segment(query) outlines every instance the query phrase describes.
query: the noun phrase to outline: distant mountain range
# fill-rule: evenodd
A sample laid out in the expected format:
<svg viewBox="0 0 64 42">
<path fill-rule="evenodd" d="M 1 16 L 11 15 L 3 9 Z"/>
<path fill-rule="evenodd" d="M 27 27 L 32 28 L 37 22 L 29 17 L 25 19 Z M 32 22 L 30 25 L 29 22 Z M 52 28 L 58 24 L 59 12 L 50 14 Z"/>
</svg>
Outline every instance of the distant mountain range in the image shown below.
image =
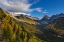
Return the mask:
<svg viewBox="0 0 64 42">
<path fill-rule="evenodd" d="M 60 17 L 64 17 L 64 14 L 63 13 L 59 14 L 53 15 L 50 17 L 46 15 L 39 21 L 44 21 L 44 20 L 49 22 L 50 23 L 55 19 Z"/>
<path fill-rule="evenodd" d="M 53 15 L 50 17 L 46 15 L 40 20 L 38 17 L 32 17 L 28 15 L 18 14 L 11 14 L 17 18 L 23 17 L 24 18 L 28 18 L 40 23 L 41 25 L 42 23 L 43 22 L 45 22 L 43 21 L 47 22 L 47 24 L 52 22 L 55 18 L 62 17 L 64 17 L 64 14 L 63 13 L 59 14 Z M 44 25 L 46 23 L 43 23 Z"/>
<path fill-rule="evenodd" d="M 39 18 L 37 17 L 32 17 L 28 15 L 20 14 L 11 14 L 14 16 L 18 18 L 19 17 L 24 17 L 29 18 L 35 20 L 39 20 Z"/>
</svg>

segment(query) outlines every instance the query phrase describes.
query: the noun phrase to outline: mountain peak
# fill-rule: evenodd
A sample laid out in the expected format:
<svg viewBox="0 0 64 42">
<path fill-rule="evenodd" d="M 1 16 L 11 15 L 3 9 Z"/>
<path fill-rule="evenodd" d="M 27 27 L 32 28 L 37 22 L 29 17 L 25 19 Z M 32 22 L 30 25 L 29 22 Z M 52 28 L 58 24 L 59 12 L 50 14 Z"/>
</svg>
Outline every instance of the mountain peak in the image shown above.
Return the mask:
<svg viewBox="0 0 64 42">
<path fill-rule="evenodd" d="M 46 15 L 45 14 L 41 20 L 49 20 L 50 18 L 50 17 Z"/>
<path fill-rule="evenodd" d="M 43 18 L 45 19 L 49 19 L 50 17 L 46 15 L 44 15 Z"/>
</svg>

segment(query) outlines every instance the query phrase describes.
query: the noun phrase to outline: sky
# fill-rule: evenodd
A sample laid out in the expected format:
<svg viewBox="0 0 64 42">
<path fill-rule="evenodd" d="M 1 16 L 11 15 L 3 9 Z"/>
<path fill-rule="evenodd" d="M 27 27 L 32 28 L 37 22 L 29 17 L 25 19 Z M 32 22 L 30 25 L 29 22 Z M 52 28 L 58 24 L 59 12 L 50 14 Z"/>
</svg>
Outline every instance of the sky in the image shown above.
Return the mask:
<svg viewBox="0 0 64 42">
<path fill-rule="evenodd" d="M 53 15 L 57 14 L 64 13 L 64 0 L 0 0 L 0 7 L 9 12 L 14 13 L 21 13 L 32 16 L 33 17 L 37 17 L 41 19 L 41 17 L 42 19 L 44 15 L 52 16 Z"/>
</svg>

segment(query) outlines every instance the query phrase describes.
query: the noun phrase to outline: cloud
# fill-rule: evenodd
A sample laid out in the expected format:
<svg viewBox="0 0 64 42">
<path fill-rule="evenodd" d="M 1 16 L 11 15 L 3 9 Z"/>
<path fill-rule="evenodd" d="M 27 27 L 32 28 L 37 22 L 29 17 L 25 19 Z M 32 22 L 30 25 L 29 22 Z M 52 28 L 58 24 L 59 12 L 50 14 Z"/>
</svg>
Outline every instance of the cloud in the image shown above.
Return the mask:
<svg viewBox="0 0 64 42">
<path fill-rule="evenodd" d="M 38 0 L 30 0 L 32 4 L 35 4 L 40 1 Z"/>
<path fill-rule="evenodd" d="M 48 14 L 47 10 L 44 10 L 42 13 L 46 14 L 47 12 Z"/>
<path fill-rule="evenodd" d="M 6 10 L 10 12 L 20 12 L 24 13 L 29 12 L 29 13 L 35 11 L 43 13 L 42 12 L 42 8 L 32 8 L 34 9 L 30 8 L 33 4 L 34 4 L 38 2 L 40 0 L 0 0 L 0 7 L 1 7 Z M 32 1 L 31 3 L 29 2 Z"/>
<path fill-rule="evenodd" d="M 44 11 L 41 13 L 47 14 L 45 13 L 49 13 Z"/>
<path fill-rule="evenodd" d="M 16 12 L 16 13 L 14 13 L 14 14 L 24 14 L 24 15 L 29 15 L 29 16 L 32 15 L 30 13 L 21 13 L 21 12 Z M 13 13 L 12 13 L 13 14 Z"/>
<path fill-rule="evenodd" d="M 42 8 L 36 8 L 35 10 L 41 13 L 48 13 L 47 10 L 42 10 Z"/>
<path fill-rule="evenodd" d="M 33 10 L 29 8 L 31 7 L 30 6 L 33 4 L 29 4 L 28 1 L 29 0 L 0 0 L 0 4 L 3 6 L 0 6 L 6 10 L 13 12 L 31 12 Z"/>
<path fill-rule="evenodd" d="M 36 8 L 35 10 L 39 12 L 42 12 L 42 8 Z"/>
</svg>

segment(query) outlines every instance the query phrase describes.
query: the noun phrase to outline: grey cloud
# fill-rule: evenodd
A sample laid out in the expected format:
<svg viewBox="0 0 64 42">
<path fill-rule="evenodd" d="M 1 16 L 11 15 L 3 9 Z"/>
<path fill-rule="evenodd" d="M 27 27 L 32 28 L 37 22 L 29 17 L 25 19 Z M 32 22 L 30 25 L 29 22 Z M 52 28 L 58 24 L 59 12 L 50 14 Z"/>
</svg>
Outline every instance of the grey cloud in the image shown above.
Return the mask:
<svg viewBox="0 0 64 42">
<path fill-rule="evenodd" d="M 14 11 L 19 12 L 17 11 L 24 12 L 31 12 L 32 10 L 31 8 L 30 10 L 30 6 L 33 4 L 28 4 L 28 1 L 26 0 L 21 0 L 23 1 L 17 0 L 12 1 L 14 0 L 10 1 L 8 0 L 0 0 L 0 4 L 3 6 L 0 6 L 6 10 L 10 11 Z"/>
<path fill-rule="evenodd" d="M 34 9 L 29 8 L 33 5 L 33 3 L 29 3 L 30 0 L 0 0 L 0 7 L 1 7 L 6 10 L 10 12 L 24 12 L 22 13 L 26 12 L 30 12 L 28 13 L 35 11 L 43 13 L 42 12 L 42 8 L 32 8 Z M 40 0 L 35 0 L 34 3 L 38 2 Z"/>
</svg>

